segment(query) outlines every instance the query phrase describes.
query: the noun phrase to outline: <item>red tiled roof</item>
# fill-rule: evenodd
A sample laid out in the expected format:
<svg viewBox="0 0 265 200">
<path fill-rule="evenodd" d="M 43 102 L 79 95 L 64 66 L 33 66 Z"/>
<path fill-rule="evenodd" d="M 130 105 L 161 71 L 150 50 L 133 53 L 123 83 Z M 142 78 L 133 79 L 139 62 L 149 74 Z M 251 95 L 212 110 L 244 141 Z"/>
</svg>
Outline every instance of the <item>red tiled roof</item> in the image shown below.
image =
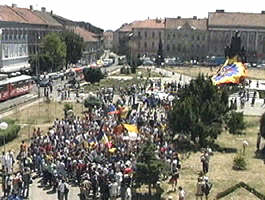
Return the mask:
<svg viewBox="0 0 265 200">
<path fill-rule="evenodd" d="M 265 28 L 265 14 L 253 13 L 243 13 L 237 12 L 233 13 L 225 12 L 221 13 L 217 12 L 210 12 L 208 15 L 208 22 L 209 26 L 230 26 L 249 27 L 261 27 Z"/>
<path fill-rule="evenodd" d="M 48 24 L 54 26 L 63 26 L 53 18 L 49 12 L 38 11 L 34 11 L 34 14 L 40 18 Z"/>
<path fill-rule="evenodd" d="M 15 7 L 16 8 L 11 8 L 13 11 L 24 19 L 29 23 L 36 24 L 47 24 L 46 22 L 37 15 L 33 14 L 35 13 L 33 12 L 29 9 L 25 8 L 21 8 Z"/>
<path fill-rule="evenodd" d="M 134 27 L 135 28 L 144 28 L 157 29 L 164 28 L 164 20 L 162 19 L 146 19 L 148 20 L 140 21 L 138 22 L 140 23 L 136 23 Z"/>
<path fill-rule="evenodd" d="M 123 24 L 118 30 L 121 32 L 128 32 L 132 31 L 132 28 L 138 23 L 140 23 L 140 21 L 135 21 L 129 24 Z"/>
<path fill-rule="evenodd" d="M 162 19 L 146 19 L 148 20 L 139 21 L 135 21 L 129 24 L 125 24 L 118 30 L 121 32 L 128 32 L 132 31 L 132 29 L 136 28 L 157 29 L 164 28 L 164 20 Z"/>
<path fill-rule="evenodd" d="M 165 23 L 165 28 L 168 29 L 181 29 L 182 26 L 186 24 L 187 24 L 192 28 L 200 30 L 207 30 L 207 19 L 202 19 L 184 18 L 166 18 Z"/>
<path fill-rule="evenodd" d="M 14 11 L 11 7 L 7 6 L 4 6 L 0 5 L 0 21 L 9 21 L 23 23 L 27 23 L 27 22 L 23 17 L 19 15 L 15 12 Z"/>
<path fill-rule="evenodd" d="M 38 11 L 31 11 L 30 9 L 24 8 L 13 7 L 5 6 L 0 5 L 0 21 L 16 22 L 21 23 L 37 24 L 41 24 L 57 26 L 63 26 L 55 20 L 49 13 Z"/>
<path fill-rule="evenodd" d="M 84 39 L 85 42 L 95 42 L 99 40 L 96 38 L 96 34 L 95 34 L 84 29 L 80 27 L 76 27 L 74 31 L 74 32 Z"/>
</svg>

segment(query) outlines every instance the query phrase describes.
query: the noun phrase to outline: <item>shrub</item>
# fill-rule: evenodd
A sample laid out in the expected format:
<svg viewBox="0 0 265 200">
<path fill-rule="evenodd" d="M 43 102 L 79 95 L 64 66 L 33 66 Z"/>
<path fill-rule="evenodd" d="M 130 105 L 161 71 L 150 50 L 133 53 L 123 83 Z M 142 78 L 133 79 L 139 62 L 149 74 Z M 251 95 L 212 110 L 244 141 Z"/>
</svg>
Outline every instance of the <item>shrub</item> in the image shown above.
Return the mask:
<svg viewBox="0 0 265 200">
<path fill-rule="evenodd" d="M 101 82 L 99 81 L 104 78 L 104 75 L 101 70 L 96 68 L 97 69 L 93 68 L 84 68 L 83 72 L 84 74 L 85 79 L 86 81 L 91 83 L 92 84 L 97 82 Z"/>
<path fill-rule="evenodd" d="M 238 153 L 235 157 L 233 161 L 233 169 L 238 170 L 246 170 L 247 163 L 245 158 L 242 153 Z"/>
<path fill-rule="evenodd" d="M 95 106 L 99 107 L 99 106 L 103 105 L 102 104 L 101 100 L 96 97 L 92 95 L 91 95 L 87 97 L 84 102 L 84 106 L 87 108 L 93 108 Z"/>
<path fill-rule="evenodd" d="M 73 105 L 68 103 L 64 104 L 64 110 L 63 108 L 64 112 L 65 118 L 67 115 L 68 111 L 73 109 Z"/>
<path fill-rule="evenodd" d="M 229 132 L 229 133 L 234 134 L 240 134 L 238 135 L 244 134 L 243 130 L 244 130 L 246 126 L 244 120 L 243 112 L 236 112 L 232 111 L 228 120 L 227 125 Z"/>
<path fill-rule="evenodd" d="M 11 141 L 17 137 L 21 127 L 19 125 L 15 124 L 15 120 L 8 119 L 4 120 L 4 121 L 8 123 L 8 128 L 5 130 L 0 130 L 0 145 L 4 145 L 4 143 L 7 143 Z"/>
</svg>

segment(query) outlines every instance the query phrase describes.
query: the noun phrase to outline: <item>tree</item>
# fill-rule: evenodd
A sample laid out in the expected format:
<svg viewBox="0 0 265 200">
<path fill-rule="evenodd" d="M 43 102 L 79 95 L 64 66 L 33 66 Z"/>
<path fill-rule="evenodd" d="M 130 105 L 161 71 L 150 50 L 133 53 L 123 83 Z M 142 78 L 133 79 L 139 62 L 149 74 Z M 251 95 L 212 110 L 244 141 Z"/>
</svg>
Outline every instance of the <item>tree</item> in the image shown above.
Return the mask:
<svg viewBox="0 0 265 200">
<path fill-rule="evenodd" d="M 85 99 L 84 104 L 85 107 L 90 109 L 94 107 L 95 106 L 99 107 L 100 106 L 103 104 L 101 100 L 96 97 L 92 95 L 89 96 Z"/>
<path fill-rule="evenodd" d="M 151 190 L 151 184 L 155 185 L 159 179 L 161 171 L 163 171 L 163 169 L 167 167 L 166 163 L 156 157 L 155 153 L 156 147 L 149 139 L 144 145 L 141 151 L 137 160 L 136 167 L 136 171 L 134 175 L 134 177 L 138 186 L 140 186 L 144 184 L 148 185 L 149 192 L 149 196 L 151 196 L 152 195 Z"/>
<path fill-rule="evenodd" d="M 84 48 L 84 43 L 83 38 L 73 32 L 65 31 L 61 33 L 62 39 L 65 42 L 66 46 L 66 65 L 71 64 L 75 64 L 79 61 L 82 56 L 83 46 Z"/>
<path fill-rule="evenodd" d="M 262 117 L 261 115 L 260 124 L 260 133 L 263 138 L 265 138 L 265 113 L 263 113 Z"/>
<path fill-rule="evenodd" d="M 98 82 L 105 77 L 104 76 L 104 75 L 100 69 L 92 68 L 84 68 L 83 72 L 84 74 L 85 80 L 88 82 L 93 83 L 91 84 Z"/>
<path fill-rule="evenodd" d="M 43 39 L 41 43 L 41 52 L 39 56 L 40 64 L 40 68 L 43 69 L 47 69 L 47 71 L 56 71 L 61 70 L 65 63 L 66 53 L 66 46 L 64 41 L 62 41 L 58 33 L 56 33 L 52 32 L 52 33 L 47 34 Z"/>
<path fill-rule="evenodd" d="M 227 122 L 227 126 L 230 133 L 235 134 L 243 134 L 243 130 L 244 130 L 246 126 L 244 122 L 243 112 L 238 112 L 232 111 L 230 114 L 229 118 Z"/>
<path fill-rule="evenodd" d="M 196 144 L 198 140 L 200 147 L 205 147 L 210 144 L 214 143 L 214 141 L 221 132 L 224 124 L 224 118 L 228 115 L 230 110 L 228 106 L 228 93 L 226 88 L 218 88 L 213 85 L 209 77 L 205 77 L 200 74 L 196 79 L 192 80 L 189 85 L 185 85 L 185 87 L 180 89 L 178 95 L 179 98 L 174 101 L 173 110 L 168 112 L 169 126 L 174 133 L 183 134 L 187 136 Z"/>
<path fill-rule="evenodd" d="M 158 66 L 161 66 L 161 63 L 164 62 L 163 49 L 162 41 L 161 36 L 159 40 L 159 45 L 157 53 L 156 60 L 155 61 Z"/>
</svg>

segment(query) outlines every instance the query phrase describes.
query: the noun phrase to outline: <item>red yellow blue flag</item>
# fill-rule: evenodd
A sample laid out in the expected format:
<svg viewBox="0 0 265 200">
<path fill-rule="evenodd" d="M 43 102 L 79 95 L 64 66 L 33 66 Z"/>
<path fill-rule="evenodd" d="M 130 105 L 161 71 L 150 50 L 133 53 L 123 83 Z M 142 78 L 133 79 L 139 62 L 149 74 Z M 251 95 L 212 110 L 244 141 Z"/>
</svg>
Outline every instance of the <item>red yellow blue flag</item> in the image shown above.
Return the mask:
<svg viewBox="0 0 265 200">
<path fill-rule="evenodd" d="M 212 81 L 214 85 L 231 84 L 238 84 L 242 82 L 246 77 L 247 73 L 247 70 L 245 66 L 242 62 L 237 62 L 237 59 L 235 58 L 231 59 L 228 59 L 218 72 L 217 74 L 212 77 Z"/>
</svg>

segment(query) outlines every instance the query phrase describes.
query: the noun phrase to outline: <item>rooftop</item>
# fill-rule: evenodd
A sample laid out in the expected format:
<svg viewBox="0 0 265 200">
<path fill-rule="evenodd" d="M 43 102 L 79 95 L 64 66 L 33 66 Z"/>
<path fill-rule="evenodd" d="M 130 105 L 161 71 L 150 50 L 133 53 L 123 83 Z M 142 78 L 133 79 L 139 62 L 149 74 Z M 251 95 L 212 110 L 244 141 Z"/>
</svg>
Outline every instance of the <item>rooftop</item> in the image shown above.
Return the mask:
<svg viewBox="0 0 265 200">
<path fill-rule="evenodd" d="M 165 28 L 168 29 L 178 29 L 178 30 L 188 26 L 193 29 L 196 30 L 207 30 L 207 19 L 188 18 L 166 18 L 165 21 Z"/>
<path fill-rule="evenodd" d="M 74 31 L 74 32 L 84 39 L 85 42 L 97 42 L 98 40 L 96 36 L 97 35 L 93 33 L 88 31 L 83 28 L 79 27 L 76 27 Z"/>
<path fill-rule="evenodd" d="M 230 12 L 226 12 L 222 11 L 224 12 L 209 12 L 208 17 L 208 25 L 211 26 L 229 26 L 248 27 L 260 27 L 265 28 L 265 14 L 257 13 L 250 13 Z"/>
</svg>

